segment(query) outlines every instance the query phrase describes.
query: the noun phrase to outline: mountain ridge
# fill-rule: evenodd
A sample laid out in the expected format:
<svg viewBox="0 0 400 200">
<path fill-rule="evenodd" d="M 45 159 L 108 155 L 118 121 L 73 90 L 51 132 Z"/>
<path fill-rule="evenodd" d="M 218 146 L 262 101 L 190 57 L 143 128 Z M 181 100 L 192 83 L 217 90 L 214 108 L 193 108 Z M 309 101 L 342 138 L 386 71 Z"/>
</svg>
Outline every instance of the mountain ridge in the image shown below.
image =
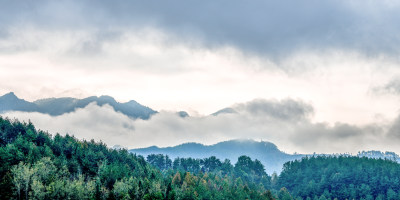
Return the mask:
<svg viewBox="0 0 400 200">
<path fill-rule="evenodd" d="M 95 102 L 97 105 L 102 106 L 106 104 L 110 105 L 114 110 L 122 113 L 132 118 L 148 119 L 154 114 L 158 112 L 133 100 L 127 102 L 121 103 L 116 101 L 113 97 L 105 95 L 99 96 L 91 96 L 86 98 L 80 99 L 69 97 L 53 98 L 49 98 L 39 99 L 32 102 L 27 101 L 23 99 L 18 98 L 12 91 L 0 97 L 0 114 L 9 111 L 37 112 L 51 115 L 52 116 L 56 116 L 72 112 L 79 108 L 84 108 L 89 104 Z"/>
<path fill-rule="evenodd" d="M 267 173 L 271 174 L 275 172 L 280 173 L 284 163 L 300 159 L 304 157 L 321 156 L 349 156 L 364 157 L 376 159 L 381 159 L 394 161 L 400 163 L 400 156 L 393 152 L 369 151 L 362 151 L 357 154 L 358 155 L 346 154 L 289 154 L 282 151 L 273 143 L 265 141 L 257 141 L 249 139 L 237 139 L 225 141 L 210 145 L 205 145 L 200 143 L 192 142 L 183 143 L 175 146 L 165 147 L 151 146 L 143 148 L 130 149 L 129 152 L 137 154 L 146 157 L 151 154 L 161 154 L 168 155 L 171 159 L 180 158 L 190 158 L 202 159 L 214 156 L 222 160 L 227 159 L 234 163 L 239 156 L 245 155 L 258 160 L 264 165 Z"/>
<path fill-rule="evenodd" d="M 275 172 L 279 173 L 282 169 L 283 164 L 288 161 L 299 159 L 307 155 L 303 154 L 288 154 L 279 150 L 277 146 L 271 142 L 261 141 L 261 142 L 248 139 L 238 139 L 234 140 L 230 140 L 221 142 L 211 145 L 205 145 L 198 143 L 191 142 L 169 147 L 161 147 L 153 146 L 145 148 L 130 149 L 129 151 L 146 157 L 151 154 L 162 154 L 167 155 L 172 159 L 179 157 L 181 158 L 190 157 L 200 159 L 215 156 L 221 160 L 228 159 L 232 162 L 236 162 L 237 157 L 244 155 L 251 157 L 253 159 L 258 159 L 265 167 L 267 173 L 271 174 Z"/>
</svg>

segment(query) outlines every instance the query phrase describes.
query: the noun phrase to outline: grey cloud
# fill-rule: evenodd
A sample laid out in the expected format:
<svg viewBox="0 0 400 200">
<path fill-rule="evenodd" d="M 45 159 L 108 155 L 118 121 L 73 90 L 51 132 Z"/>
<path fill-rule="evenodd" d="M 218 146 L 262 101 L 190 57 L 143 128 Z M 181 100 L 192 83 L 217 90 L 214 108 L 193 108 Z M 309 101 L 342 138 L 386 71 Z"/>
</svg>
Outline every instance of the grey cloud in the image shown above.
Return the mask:
<svg viewBox="0 0 400 200">
<path fill-rule="evenodd" d="M 43 114 L 18 112 L 8 113 L 4 115 L 26 121 L 30 119 L 38 128 L 54 133 L 59 132 L 63 134 L 69 133 L 81 138 L 100 140 L 111 146 L 118 144 L 130 148 L 146 147 L 154 145 L 161 146 L 172 146 L 187 142 L 197 142 L 205 144 L 212 144 L 231 139 L 253 139 L 274 142 L 280 149 L 290 152 L 310 153 L 314 152 L 323 153 L 335 153 L 356 152 L 362 150 L 386 150 L 400 152 L 397 142 L 387 132 L 388 126 L 381 124 L 372 124 L 361 126 L 342 123 L 331 125 L 324 123 L 315 123 L 306 118 L 299 121 L 293 121 L 291 117 L 272 116 L 278 110 L 266 109 L 256 113 L 245 110 L 251 110 L 255 107 L 266 107 L 273 102 L 274 108 L 286 109 L 287 105 L 301 105 L 309 110 L 313 107 L 300 101 L 288 100 L 277 101 L 273 100 L 257 100 L 239 105 L 243 106 L 242 110 L 238 109 L 238 113 L 213 115 L 200 117 L 181 117 L 174 112 L 160 112 L 148 120 L 134 120 L 120 113 L 116 112 L 108 105 L 99 106 L 91 104 L 74 112 L 55 117 Z M 307 115 L 308 111 L 298 111 L 294 109 L 293 114 L 298 116 L 293 119 L 298 119 L 302 115 Z M 391 131 L 397 130 L 394 125 Z M 285 111 L 286 115 L 290 112 Z"/>
<path fill-rule="evenodd" d="M 104 45 L 107 43 L 118 42 L 122 37 L 122 33 L 118 31 L 107 30 L 104 30 L 100 31 L 95 31 L 88 36 L 77 42 L 67 53 L 73 56 L 85 56 L 83 57 L 92 56 L 103 56 L 104 50 Z"/>
<path fill-rule="evenodd" d="M 250 113 L 252 115 L 258 115 L 269 116 L 280 120 L 297 121 L 307 119 L 315 112 L 312 106 L 306 103 L 299 100 L 298 101 L 291 99 L 287 99 L 279 101 L 275 100 L 256 99 L 247 103 L 242 104 L 238 104 L 234 107 L 239 110 L 243 110 Z"/>
<path fill-rule="evenodd" d="M 180 1 L 176 0 L 164 1 L 108 1 L 104 0 L 96 1 L 45 1 L 14 1 L 2 0 L 0 11 L 0 29 L 7 29 L 14 26 L 34 26 L 45 29 L 59 30 L 94 29 L 105 31 L 110 30 L 141 29 L 149 27 L 154 27 L 169 33 L 172 39 L 183 41 L 194 46 L 199 45 L 211 48 L 223 46 L 234 46 L 246 52 L 267 56 L 278 61 L 280 57 L 289 55 L 297 51 L 308 50 L 317 51 L 334 49 L 347 50 L 354 50 L 372 56 L 378 56 L 382 54 L 397 55 L 400 51 L 400 28 L 399 19 L 400 5 L 394 1 L 361 1 L 332 0 L 322 1 L 306 0 L 298 1 L 294 0 L 280 1 L 265 0 L 245 1 L 236 0 L 204 1 Z"/>
<path fill-rule="evenodd" d="M 336 152 L 354 152 L 358 150 L 371 149 L 382 149 L 387 148 L 391 138 L 386 137 L 385 129 L 384 125 L 369 124 L 364 126 L 358 126 L 342 123 L 337 123 L 332 126 L 324 123 L 305 123 L 298 126 L 296 133 L 289 139 L 298 146 L 302 146 L 305 151 L 311 152 L 317 149 L 322 153 L 332 152 L 332 149 L 336 149 Z"/>
<path fill-rule="evenodd" d="M 392 123 L 388 131 L 388 136 L 392 139 L 393 139 L 394 142 L 398 143 L 400 140 L 400 116 L 398 116 Z"/>
<path fill-rule="evenodd" d="M 12 112 L 6 113 L 3 115 L 17 118 L 17 119 L 26 121 L 30 120 L 34 123 L 36 127 L 42 130 L 48 131 L 52 134 L 58 133 L 74 135 L 79 138 L 88 140 L 93 139 L 97 141 L 101 140 L 111 145 L 118 144 L 126 144 L 123 142 L 126 138 L 130 139 L 130 133 L 135 130 L 134 121 L 127 116 L 119 112 L 117 112 L 110 106 L 106 104 L 100 107 L 96 103 L 92 103 L 84 108 L 77 109 L 73 112 L 57 116 L 51 116 L 47 114 L 38 113 Z"/>
<path fill-rule="evenodd" d="M 400 78 L 394 78 L 382 86 L 379 86 L 372 88 L 372 92 L 376 94 L 392 94 L 399 95 L 400 93 Z"/>
</svg>

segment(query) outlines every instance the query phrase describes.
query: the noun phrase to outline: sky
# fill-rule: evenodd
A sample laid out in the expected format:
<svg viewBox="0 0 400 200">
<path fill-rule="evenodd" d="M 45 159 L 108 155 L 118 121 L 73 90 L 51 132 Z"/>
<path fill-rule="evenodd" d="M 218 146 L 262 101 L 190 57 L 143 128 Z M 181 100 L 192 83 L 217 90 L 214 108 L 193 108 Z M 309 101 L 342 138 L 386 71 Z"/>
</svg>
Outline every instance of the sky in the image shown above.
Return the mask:
<svg viewBox="0 0 400 200">
<path fill-rule="evenodd" d="M 161 112 L 148 120 L 134 120 L 114 111 L 111 107 L 92 105 L 61 116 L 54 117 L 38 113 L 9 112 L 4 115 L 26 120 L 31 119 L 39 128 L 50 132 L 71 133 L 80 138 L 101 140 L 110 145 L 118 144 L 129 148 L 151 146 L 169 146 L 187 142 L 198 142 L 210 144 L 229 139 L 246 138 L 271 141 L 284 151 L 308 153 L 316 152 L 327 153 L 355 152 L 368 149 L 388 150 L 400 153 L 400 148 L 396 144 L 400 138 L 399 98 L 400 92 L 400 14 L 400 2 L 390 0 L 373 1 L 369 0 L 293 0 L 275 1 L 265 0 L 243 1 L 236 0 L 200 1 L 105 1 L 74 0 L 64 1 L 22 1 L 0 0 L 0 95 L 13 91 L 19 97 L 30 101 L 52 97 L 69 97 L 82 98 L 90 96 L 110 95 L 120 102 L 135 101 Z M 210 114 L 227 107 L 235 108 L 237 113 L 214 116 Z M 190 118 L 178 118 L 174 113 L 182 110 L 189 112 Z"/>
</svg>

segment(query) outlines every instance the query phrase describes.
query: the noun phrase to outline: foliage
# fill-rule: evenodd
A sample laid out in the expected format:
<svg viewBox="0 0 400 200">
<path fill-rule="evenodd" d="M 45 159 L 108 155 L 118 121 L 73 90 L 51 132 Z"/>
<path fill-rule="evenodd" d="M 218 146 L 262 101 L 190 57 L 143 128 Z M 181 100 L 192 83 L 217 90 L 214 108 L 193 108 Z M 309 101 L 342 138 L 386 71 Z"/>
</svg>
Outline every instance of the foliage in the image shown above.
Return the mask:
<svg viewBox="0 0 400 200">
<path fill-rule="evenodd" d="M 320 156 L 316 157 L 306 157 L 299 161 L 294 161 L 286 163 L 283 170 L 278 179 L 277 188 L 282 187 L 286 187 L 294 196 L 298 196 L 304 199 L 308 197 L 315 199 L 316 197 L 326 199 L 377 199 L 381 198 L 386 199 L 400 199 L 400 165 L 393 161 L 389 160 L 353 157 L 347 156 Z"/>
<path fill-rule="evenodd" d="M 259 160 L 253 160 L 247 156 L 240 156 L 234 165 L 228 160 L 221 161 L 214 156 L 205 159 L 183 158 L 176 158 L 172 161 L 168 156 L 160 154 L 146 156 L 147 161 L 141 156 L 129 153 L 126 149 L 119 150 L 107 148 L 105 144 L 92 141 L 79 140 L 69 135 L 62 136 L 58 134 L 52 136 L 46 132 L 36 130 L 32 122 L 25 123 L 0 117 L 0 199 L 183 199 L 278 199 L 283 200 L 304 199 L 329 200 L 356 199 L 372 200 L 377 199 L 400 199 L 400 165 L 393 161 L 389 160 L 342 156 L 325 156 L 307 157 L 299 160 L 286 163 L 280 175 L 272 174 L 272 178 L 266 174 L 265 169 Z"/>
<path fill-rule="evenodd" d="M 25 123 L 14 120 L 5 119 L 0 117 L 0 175 L 1 179 L 0 186 L 0 199 L 236 199 L 240 197 L 251 199 L 269 199 L 266 184 L 257 184 L 269 179 L 265 172 L 260 174 L 257 172 L 264 167 L 254 164 L 255 169 L 249 170 L 249 174 L 242 168 L 238 174 L 228 159 L 223 162 L 214 157 L 201 160 L 190 158 L 178 158 L 173 161 L 164 155 L 151 155 L 147 157 L 148 162 L 141 156 L 129 153 L 123 149 L 119 150 L 109 149 L 105 144 L 92 141 L 81 141 L 70 135 L 61 136 L 57 133 L 54 137 L 43 131 L 37 131 L 32 123 Z M 259 163 L 244 156 L 250 163 Z"/>
</svg>

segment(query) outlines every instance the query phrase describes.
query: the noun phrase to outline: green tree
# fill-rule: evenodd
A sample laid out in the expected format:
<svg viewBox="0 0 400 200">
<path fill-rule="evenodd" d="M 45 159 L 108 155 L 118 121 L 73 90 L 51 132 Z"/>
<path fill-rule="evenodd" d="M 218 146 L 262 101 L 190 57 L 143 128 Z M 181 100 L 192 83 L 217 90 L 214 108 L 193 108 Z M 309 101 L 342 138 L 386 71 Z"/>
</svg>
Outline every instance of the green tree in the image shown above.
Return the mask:
<svg viewBox="0 0 400 200">
<path fill-rule="evenodd" d="M 28 199 L 28 196 L 29 188 L 34 171 L 30 166 L 25 164 L 22 162 L 20 162 L 20 163 L 12 168 L 11 171 L 13 175 L 13 182 L 18 194 L 18 199 L 21 199 L 21 192 L 24 192 L 25 194 L 25 199 Z"/>
<path fill-rule="evenodd" d="M 124 199 L 126 200 L 131 199 L 130 194 L 130 193 L 133 188 L 134 187 L 130 184 L 128 183 L 133 182 L 133 180 L 131 177 L 132 180 L 129 180 L 125 178 L 120 181 L 115 182 L 113 191 L 112 191 L 114 195 L 117 199 Z"/>
<path fill-rule="evenodd" d="M 278 195 L 279 200 L 293 200 L 293 198 L 285 187 L 284 187 L 280 189 Z"/>
</svg>

